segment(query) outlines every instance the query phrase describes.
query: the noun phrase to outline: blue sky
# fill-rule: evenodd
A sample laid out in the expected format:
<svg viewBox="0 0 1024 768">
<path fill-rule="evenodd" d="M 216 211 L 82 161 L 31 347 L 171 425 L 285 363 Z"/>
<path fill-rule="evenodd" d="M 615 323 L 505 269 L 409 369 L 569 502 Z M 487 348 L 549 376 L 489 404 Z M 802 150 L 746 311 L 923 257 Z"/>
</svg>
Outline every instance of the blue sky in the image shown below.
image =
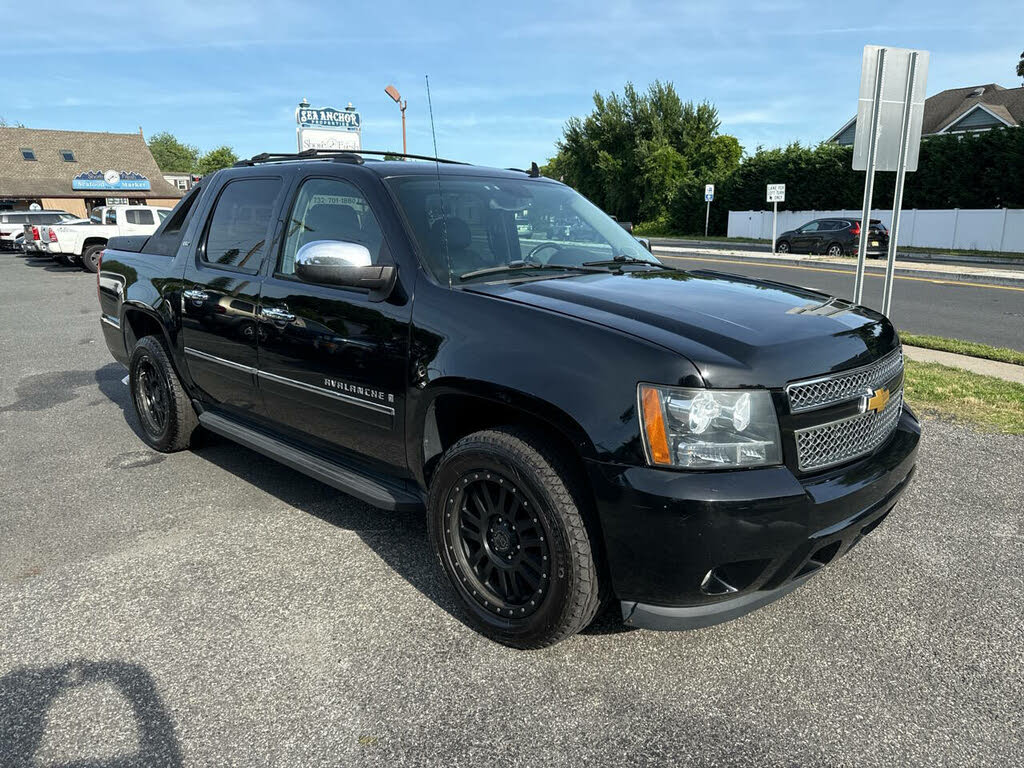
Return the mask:
<svg viewBox="0 0 1024 768">
<path fill-rule="evenodd" d="M 430 74 L 439 154 L 484 164 L 520 167 L 552 156 L 566 118 L 589 112 L 593 91 L 619 91 L 629 79 L 641 88 L 656 78 L 674 82 L 683 99 L 710 100 L 719 110 L 723 131 L 737 136 L 745 149 L 825 139 L 855 112 L 862 46 L 868 43 L 924 48 L 932 52 L 927 92 L 988 82 L 1017 87 L 1014 66 L 1024 46 L 1024 18 L 1016 1 L 855 3 L 706 0 L 702 2 L 486 2 L 276 2 L 61 2 L 42 0 L 0 45 L 0 117 L 38 128 L 156 132 L 166 130 L 203 149 L 227 142 L 241 155 L 295 150 L 294 109 L 301 96 L 318 106 L 342 107 L 351 100 L 362 113 L 365 149 L 401 148 L 399 109 L 382 91 L 391 82 L 408 98 L 409 152 L 432 154 L 424 75 Z M 0 3 L 3 18 L 19 18 L 29 7 L 22 1 Z"/>
</svg>

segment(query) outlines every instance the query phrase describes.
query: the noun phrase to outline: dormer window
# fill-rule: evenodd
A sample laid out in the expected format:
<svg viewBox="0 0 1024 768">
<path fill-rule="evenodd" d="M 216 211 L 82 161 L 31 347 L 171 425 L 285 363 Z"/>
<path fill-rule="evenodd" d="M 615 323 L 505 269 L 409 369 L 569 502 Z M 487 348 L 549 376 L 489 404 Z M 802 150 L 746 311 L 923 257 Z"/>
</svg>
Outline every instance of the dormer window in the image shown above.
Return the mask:
<svg viewBox="0 0 1024 768">
<path fill-rule="evenodd" d="M 24 160 L 27 161 L 36 161 L 36 157 L 33 149 L 29 148 L 21 148 L 21 152 Z"/>
</svg>

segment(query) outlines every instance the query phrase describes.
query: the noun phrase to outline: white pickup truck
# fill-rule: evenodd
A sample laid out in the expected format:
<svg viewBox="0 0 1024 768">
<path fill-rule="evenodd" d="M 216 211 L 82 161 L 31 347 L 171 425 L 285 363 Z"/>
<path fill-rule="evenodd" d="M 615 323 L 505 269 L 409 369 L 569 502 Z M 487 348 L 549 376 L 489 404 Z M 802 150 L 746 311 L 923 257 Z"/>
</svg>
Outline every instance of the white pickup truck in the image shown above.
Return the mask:
<svg viewBox="0 0 1024 768">
<path fill-rule="evenodd" d="M 110 238 L 120 236 L 152 234 L 172 209 L 163 207 L 147 206 L 118 205 L 114 206 L 94 208 L 91 215 L 92 224 L 51 225 L 40 232 L 41 245 L 46 252 L 69 263 L 79 262 L 90 271 L 96 273 L 100 254 Z"/>
</svg>

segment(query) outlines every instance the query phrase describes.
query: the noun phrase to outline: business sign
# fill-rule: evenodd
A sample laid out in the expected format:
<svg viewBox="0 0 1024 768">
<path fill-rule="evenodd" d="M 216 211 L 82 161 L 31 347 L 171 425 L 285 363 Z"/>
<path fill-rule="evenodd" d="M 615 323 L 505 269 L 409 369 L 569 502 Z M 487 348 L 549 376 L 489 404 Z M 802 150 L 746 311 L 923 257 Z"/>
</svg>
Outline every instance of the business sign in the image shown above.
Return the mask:
<svg viewBox="0 0 1024 768">
<path fill-rule="evenodd" d="M 304 101 L 296 108 L 297 138 L 299 151 L 310 149 L 320 149 L 346 151 L 358 151 L 361 147 L 361 120 L 360 115 L 351 104 L 341 110 L 331 107 L 312 107 Z"/>
<path fill-rule="evenodd" d="M 104 172 L 93 170 L 82 172 L 72 178 L 72 190 L 151 190 L 151 185 L 148 178 L 136 172 L 130 171 L 119 171 L 111 169 Z"/>
<path fill-rule="evenodd" d="M 785 184 L 767 184 L 767 202 L 785 202 Z"/>
<path fill-rule="evenodd" d="M 710 202 L 714 200 L 715 184 L 706 184 L 705 189 L 705 201 Z"/>
</svg>

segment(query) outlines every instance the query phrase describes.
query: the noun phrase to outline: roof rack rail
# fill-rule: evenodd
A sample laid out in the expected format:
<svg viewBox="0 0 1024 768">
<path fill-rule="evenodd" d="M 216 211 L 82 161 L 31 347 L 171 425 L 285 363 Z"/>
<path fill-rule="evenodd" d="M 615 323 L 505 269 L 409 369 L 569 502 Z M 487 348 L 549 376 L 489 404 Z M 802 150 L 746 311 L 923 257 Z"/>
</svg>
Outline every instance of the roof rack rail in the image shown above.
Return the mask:
<svg viewBox="0 0 1024 768">
<path fill-rule="evenodd" d="M 532 178 L 536 178 L 540 177 L 540 170 L 536 162 L 531 162 L 531 166 L 529 170 L 511 167 L 505 169 L 526 174 Z"/>
<path fill-rule="evenodd" d="M 469 165 L 461 161 L 435 157 L 389 151 L 367 150 L 350 150 L 346 151 L 317 149 L 309 149 L 296 153 L 261 153 L 250 158 L 237 161 L 234 165 L 240 167 L 272 162 L 280 162 L 311 159 L 321 159 L 359 164 L 364 163 L 362 155 L 380 156 L 422 160 L 450 164 Z"/>
</svg>

